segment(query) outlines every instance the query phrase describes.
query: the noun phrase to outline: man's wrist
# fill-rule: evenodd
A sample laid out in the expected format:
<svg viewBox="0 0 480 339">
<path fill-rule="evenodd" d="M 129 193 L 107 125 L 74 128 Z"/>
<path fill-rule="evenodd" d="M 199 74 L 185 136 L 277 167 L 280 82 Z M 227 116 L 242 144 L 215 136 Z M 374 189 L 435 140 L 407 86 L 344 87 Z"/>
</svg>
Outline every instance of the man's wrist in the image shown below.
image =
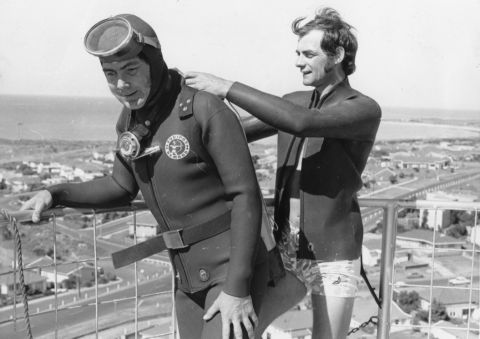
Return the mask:
<svg viewBox="0 0 480 339">
<path fill-rule="evenodd" d="M 228 94 L 230 90 L 234 84 L 234 82 L 229 80 L 224 80 L 224 93 L 222 93 L 223 97 L 228 99 Z"/>
<path fill-rule="evenodd" d="M 61 186 L 59 186 L 63 184 L 58 184 L 60 185 L 55 185 L 46 187 L 44 190 L 51 194 L 51 204 L 50 208 L 57 207 L 55 206 L 59 205 L 59 191 L 61 191 Z"/>
<path fill-rule="evenodd" d="M 229 295 L 234 297 L 243 298 L 248 296 L 250 292 L 250 279 L 248 278 L 243 278 L 241 279 L 228 277 L 224 288 L 224 292 Z"/>
</svg>

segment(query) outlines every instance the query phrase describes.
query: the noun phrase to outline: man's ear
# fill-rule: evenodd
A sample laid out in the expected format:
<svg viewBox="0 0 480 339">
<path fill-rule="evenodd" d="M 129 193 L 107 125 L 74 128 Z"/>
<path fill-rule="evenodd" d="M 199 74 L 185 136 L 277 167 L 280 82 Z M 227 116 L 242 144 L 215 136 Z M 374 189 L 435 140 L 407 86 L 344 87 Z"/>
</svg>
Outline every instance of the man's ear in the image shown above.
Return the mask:
<svg viewBox="0 0 480 339">
<path fill-rule="evenodd" d="M 341 64 L 344 59 L 345 55 L 345 51 L 343 47 L 337 47 L 336 49 L 336 53 L 334 59 L 335 64 Z"/>
</svg>

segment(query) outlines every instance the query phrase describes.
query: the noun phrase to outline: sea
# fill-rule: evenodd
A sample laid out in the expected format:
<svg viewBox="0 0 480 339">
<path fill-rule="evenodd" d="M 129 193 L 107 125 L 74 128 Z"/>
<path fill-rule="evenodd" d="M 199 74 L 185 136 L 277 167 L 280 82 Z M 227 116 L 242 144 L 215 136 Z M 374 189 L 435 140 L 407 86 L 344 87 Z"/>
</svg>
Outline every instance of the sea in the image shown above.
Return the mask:
<svg viewBox="0 0 480 339">
<path fill-rule="evenodd" d="M 0 95 L 0 138 L 16 140 L 23 139 L 44 140 L 48 139 L 98 141 L 116 140 L 115 125 L 121 109 L 121 104 L 112 97 L 70 97 L 48 96 Z M 480 111 L 382 107 L 382 120 L 377 136 L 377 140 L 396 140 L 454 138 L 473 138 L 480 137 Z M 268 138 L 266 143 L 274 143 L 275 138 Z"/>
</svg>

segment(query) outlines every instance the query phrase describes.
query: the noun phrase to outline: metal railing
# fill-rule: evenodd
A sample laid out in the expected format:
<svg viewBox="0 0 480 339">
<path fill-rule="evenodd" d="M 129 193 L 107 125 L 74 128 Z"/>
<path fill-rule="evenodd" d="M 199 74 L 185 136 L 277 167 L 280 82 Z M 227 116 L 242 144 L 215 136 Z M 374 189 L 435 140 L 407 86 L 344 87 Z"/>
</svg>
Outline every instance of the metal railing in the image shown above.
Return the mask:
<svg viewBox="0 0 480 339">
<path fill-rule="evenodd" d="M 107 326 L 101 323 L 100 307 L 114 304 L 114 315 L 118 304 L 134 301 L 134 319 L 125 319 L 125 322 L 134 322 L 134 328 L 129 337 L 126 332 L 123 338 L 138 338 L 140 317 L 139 310 L 141 303 L 155 296 L 162 296 L 164 303 L 166 295 L 170 299 L 168 303 L 171 308 L 170 329 L 147 338 L 177 338 L 172 288 L 161 291 L 140 293 L 139 289 L 146 280 L 140 277 L 139 264 L 133 264 L 133 296 L 105 300 L 104 296 L 113 293 L 114 289 L 103 289 L 99 286 L 98 273 L 94 276 L 93 298 L 82 300 L 78 299 L 65 303 L 65 299 L 59 294 L 57 280 L 58 268 L 66 264 L 74 264 L 79 265 L 93 260 L 94 273 L 99 271 L 99 262 L 109 262 L 110 256 L 98 257 L 98 243 L 106 244 L 105 239 L 100 239 L 98 233 L 104 226 L 98 225 L 96 216 L 102 213 L 117 211 L 128 211 L 132 213 L 134 233 L 133 243 L 137 243 L 136 232 L 138 213 L 147 209 L 143 202 L 136 202 L 130 206 L 113 209 L 75 209 L 69 208 L 48 210 L 42 217 L 50 219 L 53 229 L 53 261 L 52 265 L 19 267 L 15 259 L 11 270 L 0 274 L 0 278 L 4 276 L 11 276 L 13 283 L 13 305 L 0 308 L 0 316 L 10 309 L 8 318 L 0 318 L 0 332 L 5 333 L 1 327 L 10 326 L 19 338 L 25 337 L 29 327 L 20 331 L 18 321 L 38 318 L 40 322 L 48 315 L 54 314 L 54 329 L 49 333 L 57 339 L 63 330 L 61 312 L 85 308 L 94 309 L 95 325 L 89 332 L 92 337 L 99 338 L 101 333 Z M 449 289 L 457 288 L 466 290 L 469 295 L 466 334 L 468 338 L 478 337 L 478 327 L 474 328 L 471 322 L 472 309 L 474 308 L 474 293 L 480 293 L 478 285 L 474 287 L 474 282 L 480 274 L 480 263 L 477 246 L 473 244 L 468 248 L 441 248 L 442 244 L 437 242 L 438 231 L 433 226 L 432 239 L 422 251 L 423 254 L 431 248 L 429 268 L 430 272 L 428 284 L 402 284 L 401 288 L 408 287 L 429 289 L 428 322 L 415 324 L 391 324 L 391 314 L 394 301 L 394 291 L 399 291 L 399 284 L 395 280 L 395 265 L 398 211 L 405 208 L 416 209 L 429 209 L 435 211 L 435 224 L 438 210 L 462 210 L 474 213 L 474 226 L 478 224 L 478 213 L 480 202 L 470 202 L 412 201 L 380 199 L 360 199 L 360 206 L 365 209 L 376 208 L 383 209 L 383 223 L 379 291 L 382 308 L 378 310 L 378 321 L 377 338 L 389 338 L 391 330 L 410 329 L 425 332 L 429 338 L 433 338 L 432 331 L 440 329 L 459 329 L 455 326 L 439 326 L 432 322 L 434 288 Z M 57 226 L 59 218 L 77 214 L 93 214 L 92 236 L 93 258 L 57 263 Z M 55 274 L 53 305 L 48 309 L 30 313 L 17 304 L 18 293 L 17 278 L 20 272 L 42 269 L 53 266 Z M 456 251 L 471 257 L 470 287 L 456 287 L 438 284 L 435 274 L 436 254 Z M 32 212 L 12 212 L 11 215 L 17 222 L 29 220 Z M 477 227 L 472 227 L 472 238 L 476 239 Z M 14 257 L 18 259 L 17 247 L 14 245 L 15 253 Z M 85 338 L 88 332 L 74 338 Z M 173 275 L 170 274 L 171 286 L 173 286 Z M 417 246 L 410 249 L 418 251 Z M 169 274 L 171 270 L 163 272 Z M 121 321 L 114 322 L 121 325 Z M 118 289 L 122 288 L 119 282 Z"/>
<path fill-rule="evenodd" d="M 384 223 L 385 227 L 382 236 L 382 250 L 380 284 L 380 298 L 382 302 L 382 307 L 379 311 L 379 317 L 377 338 L 389 338 L 391 330 L 391 316 L 394 287 L 400 285 L 394 281 L 395 275 L 395 260 L 397 233 L 397 211 L 402 208 L 421 209 L 429 209 L 435 211 L 431 241 L 426 241 L 429 245 L 422 252 L 428 252 L 431 248 L 430 272 L 429 285 L 402 284 L 401 287 L 427 287 L 429 291 L 428 324 L 414 324 L 410 323 L 405 325 L 395 324 L 394 327 L 399 328 L 412 329 L 425 332 L 428 338 L 433 338 L 432 331 L 434 327 L 432 321 L 432 312 L 434 300 L 433 295 L 434 289 L 459 289 L 459 287 L 446 286 L 434 283 L 435 267 L 435 255 L 440 251 L 470 253 L 471 257 L 470 287 L 466 288 L 469 292 L 468 311 L 467 317 L 466 338 L 478 338 L 478 327 L 475 335 L 471 333 L 472 298 L 473 292 L 480 293 L 480 288 L 473 286 L 474 277 L 480 276 L 480 267 L 478 255 L 479 251 L 475 243 L 471 244 L 471 249 L 457 248 L 440 248 L 441 244 L 437 242 L 437 210 L 455 210 L 470 211 L 474 213 L 474 226 L 478 224 L 478 211 L 480 207 L 480 202 L 423 201 L 378 200 L 371 199 L 361 201 L 361 207 L 381 207 L 384 211 Z M 460 330 L 454 326 L 439 326 L 435 325 L 435 329 Z M 476 240 L 477 227 L 472 227 L 472 238 Z M 417 249 L 417 247 L 405 248 L 403 249 Z M 477 262 L 475 275 L 475 259 Z"/>
<path fill-rule="evenodd" d="M 42 214 L 42 220 L 50 219 L 53 233 L 53 260 L 52 264 L 34 265 L 18 265 L 17 258 L 22 258 L 21 249 L 14 245 L 12 269 L 6 272 L 0 273 L 0 278 L 9 276 L 13 277 L 11 288 L 12 304 L 0 309 L 0 328 L 0 332 L 5 335 L 10 334 L 9 338 L 42 337 L 66 338 L 67 334 L 63 332 L 60 316 L 62 312 L 74 312 L 79 309 L 85 308 L 94 313 L 94 327 L 84 323 L 85 332 L 77 335 L 68 334 L 72 338 L 81 338 L 88 337 L 101 338 L 100 332 L 111 326 L 98 323 L 101 318 L 100 309 L 113 305 L 114 313 L 119 305 L 133 302 L 134 319 L 116 319 L 114 323 L 127 329 L 124 323 L 133 322 L 133 330 L 124 331 L 123 338 L 139 338 L 139 326 L 140 320 L 139 307 L 142 302 L 156 296 L 168 296 L 171 320 L 170 330 L 165 331 L 156 335 L 150 335 L 149 338 L 177 338 L 177 332 L 175 326 L 175 312 L 172 293 L 173 277 L 168 259 L 159 260 L 160 266 L 158 270 L 169 276 L 169 285 L 167 290 L 139 293 L 140 286 L 148 280 L 159 278 L 157 274 L 140 278 L 139 264 L 133 263 L 133 284 L 129 280 L 115 282 L 104 288 L 100 287 L 99 280 L 100 262 L 111 262 L 110 256 L 98 256 L 99 241 L 105 244 L 105 240 L 100 239 L 98 233 L 102 226 L 98 224 L 97 216 L 103 213 L 116 212 L 131 212 L 134 230 L 132 244 L 137 242 L 137 213 L 147 210 L 144 202 L 135 202 L 131 205 L 112 209 L 77 209 L 73 208 L 53 209 Z M 92 215 L 92 227 L 87 229 L 91 229 L 92 235 L 93 257 L 59 263 L 57 259 L 58 240 L 57 235 L 59 218 L 73 215 Z M 28 297 L 16 278 L 22 276 L 27 272 L 48 269 L 53 267 L 54 275 L 53 299 L 47 308 L 37 308 L 36 312 L 29 311 L 27 302 L 22 306 L 16 303 L 20 297 L 24 298 Z M 93 287 L 84 289 L 82 297 L 69 294 L 65 297 L 60 291 L 58 278 L 61 267 L 69 265 L 80 265 L 93 262 Z M 13 230 L 15 244 L 21 243 L 17 226 L 19 222 L 28 222 L 31 218 L 31 211 L 17 212 L 10 212 L 2 211 L 4 221 L 8 221 Z M 33 327 L 33 333 L 29 322 L 35 323 L 41 327 L 45 322 L 44 318 L 54 325 L 52 330 L 44 330 L 37 336 Z M 106 294 L 133 288 L 133 296 L 120 297 L 112 299 L 105 298 Z M 26 322 L 23 329 L 18 322 L 22 320 Z M 124 243 L 120 245 L 116 244 L 116 247 L 125 247 Z M 10 310 L 9 317 L 3 316 Z M 45 225 L 39 225 L 35 228 L 45 227 Z M 33 298 L 29 303 L 32 307 Z M 81 240 L 87 240 L 85 235 Z M 71 326 L 67 331 L 72 332 Z M 5 287 L 8 291 L 9 284 Z M 161 298 L 164 303 L 166 298 Z"/>
</svg>

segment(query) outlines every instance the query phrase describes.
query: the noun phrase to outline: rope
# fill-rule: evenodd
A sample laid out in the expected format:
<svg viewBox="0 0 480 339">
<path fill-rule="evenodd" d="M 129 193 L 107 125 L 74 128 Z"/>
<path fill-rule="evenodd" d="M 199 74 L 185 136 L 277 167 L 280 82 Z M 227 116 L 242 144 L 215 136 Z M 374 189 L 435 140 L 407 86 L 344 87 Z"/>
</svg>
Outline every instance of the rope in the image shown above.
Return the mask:
<svg viewBox="0 0 480 339">
<path fill-rule="evenodd" d="M 11 227 L 13 227 L 16 243 L 18 261 L 19 273 L 19 278 L 21 286 L 23 299 L 24 309 L 26 328 L 28 335 L 28 339 L 33 339 L 31 327 L 30 322 L 28 304 L 27 291 L 25 283 L 23 266 L 22 253 L 21 241 L 20 234 L 18 229 L 17 220 L 9 214 L 6 210 L 2 209 L 1 213 L 8 221 Z M 15 280 L 13 284 L 16 284 Z"/>
</svg>

